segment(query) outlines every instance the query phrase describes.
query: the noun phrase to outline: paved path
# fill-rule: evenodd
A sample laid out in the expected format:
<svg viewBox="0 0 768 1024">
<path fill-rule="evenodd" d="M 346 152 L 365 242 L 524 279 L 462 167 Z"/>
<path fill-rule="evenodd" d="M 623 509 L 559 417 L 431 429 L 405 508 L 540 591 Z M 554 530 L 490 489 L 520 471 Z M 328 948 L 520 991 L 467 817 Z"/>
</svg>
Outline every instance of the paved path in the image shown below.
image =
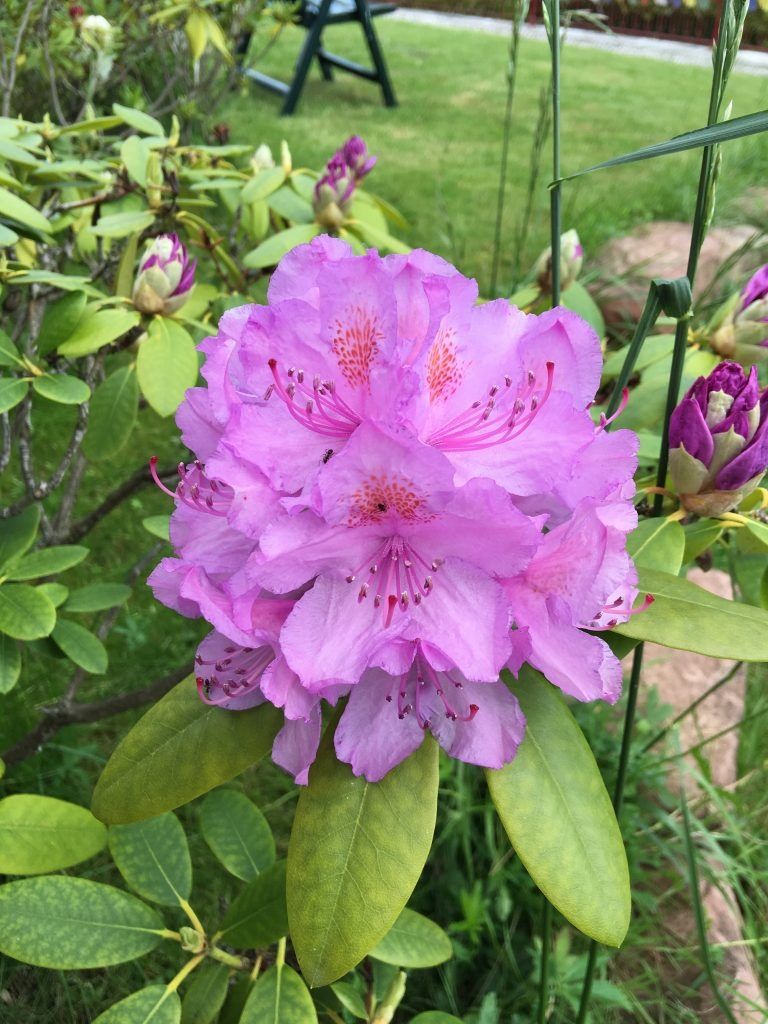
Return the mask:
<svg viewBox="0 0 768 1024">
<path fill-rule="evenodd" d="M 710 49 L 706 46 L 659 39 L 572 28 L 568 31 L 568 45 L 603 50 L 630 56 L 645 57 L 671 63 L 711 67 Z M 390 16 L 398 20 L 419 24 L 477 31 L 507 36 L 510 30 L 508 21 L 493 18 L 405 8 L 400 8 Z M 737 58 L 736 70 L 751 75 L 768 76 L 768 52 L 758 51 L 742 51 Z M 546 37 L 543 25 L 526 25 L 522 29 L 522 37 L 544 41 Z"/>
</svg>

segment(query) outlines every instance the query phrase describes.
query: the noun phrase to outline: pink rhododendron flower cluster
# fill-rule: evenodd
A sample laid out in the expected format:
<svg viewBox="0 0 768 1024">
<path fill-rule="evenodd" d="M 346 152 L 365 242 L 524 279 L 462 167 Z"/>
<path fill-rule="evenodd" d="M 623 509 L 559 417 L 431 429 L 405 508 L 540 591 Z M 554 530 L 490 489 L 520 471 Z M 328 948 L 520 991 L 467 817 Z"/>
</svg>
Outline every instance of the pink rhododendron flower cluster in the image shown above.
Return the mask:
<svg viewBox="0 0 768 1024">
<path fill-rule="evenodd" d="M 616 701 L 621 687 L 621 666 L 597 632 L 627 619 L 638 590 L 624 540 L 636 522 L 632 499 L 637 440 L 629 430 L 608 431 L 588 413 L 601 376 L 601 347 L 589 324 L 564 308 L 529 317 L 503 300 L 477 305 L 477 286 L 440 258 L 418 250 L 407 256 L 354 255 L 345 242 L 324 236 L 287 254 L 271 278 L 268 306 L 247 305 L 225 313 L 217 336 L 203 341 L 205 387 L 191 389 L 178 414 L 178 425 L 197 462 L 181 467 L 170 534 L 178 557 L 163 559 L 149 580 L 160 600 L 187 616 L 203 616 L 215 628 L 198 649 L 198 684 L 202 700 L 237 710 L 267 701 L 284 710 L 285 723 L 274 744 L 273 759 L 305 783 L 321 735 L 321 703 L 348 699 L 335 731 L 336 755 L 370 780 L 378 780 L 415 749 L 429 730 L 452 757 L 497 769 L 513 757 L 525 731 L 523 712 L 498 673 L 530 662 L 572 698 Z"/>
</svg>

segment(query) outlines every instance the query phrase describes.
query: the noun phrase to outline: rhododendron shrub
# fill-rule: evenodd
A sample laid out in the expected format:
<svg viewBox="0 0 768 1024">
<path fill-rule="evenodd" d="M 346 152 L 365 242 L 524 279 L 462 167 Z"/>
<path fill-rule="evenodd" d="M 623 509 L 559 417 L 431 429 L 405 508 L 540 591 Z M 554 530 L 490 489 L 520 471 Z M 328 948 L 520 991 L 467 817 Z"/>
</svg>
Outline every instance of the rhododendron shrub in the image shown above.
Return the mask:
<svg viewBox="0 0 768 1024">
<path fill-rule="evenodd" d="M 600 341 L 587 323 L 564 308 L 528 317 L 504 300 L 477 304 L 477 286 L 444 261 L 421 250 L 406 256 L 356 255 L 341 241 L 323 237 L 286 255 L 271 280 L 268 306 L 247 305 L 225 313 L 217 335 L 203 341 L 205 387 L 191 389 L 177 416 L 184 442 L 198 458 L 180 469 L 170 533 L 176 556 L 164 559 L 149 578 L 158 598 L 186 616 L 204 616 L 214 629 L 197 652 L 197 681 L 202 701 L 237 710 L 268 702 L 283 710 L 284 724 L 273 746 L 273 759 L 305 783 L 321 737 L 322 705 L 347 700 L 334 735 L 336 756 L 370 781 L 378 781 L 419 746 L 428 731 L 452 757 L 496 770 L 512 760 L 525 732 L 525 715 L 499 673 L 527 662 L 575 699 L 616 701 L 621 691 L 621 665 L 598 633 L 627 620 L 639 590 L 625 538 L 637 523 L 632 503 L 638 438 L 589 415 L 601 373 Z"/>
</svg>

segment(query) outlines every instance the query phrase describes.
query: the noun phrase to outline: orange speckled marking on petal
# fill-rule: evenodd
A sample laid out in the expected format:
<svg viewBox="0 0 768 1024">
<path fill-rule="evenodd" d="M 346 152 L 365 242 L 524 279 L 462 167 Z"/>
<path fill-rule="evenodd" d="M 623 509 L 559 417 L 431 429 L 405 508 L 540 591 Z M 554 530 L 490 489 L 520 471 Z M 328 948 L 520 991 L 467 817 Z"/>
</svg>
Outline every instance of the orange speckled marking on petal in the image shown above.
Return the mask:
<svg viewBox="0 0 768 1024">
<path fill-rule="evenodd" d="M 426 379 L 431 401 L 445 401 L 455 393 L 463 377 L 463 368 L 457 356 L 457 349 L 454 330 L 450 327 L 440 330 L 427 355 L 426 374 Z"/>
<path fill-rule="evenodd" d="M 371 368 L 379 350 L 379 346 L 384 337 L 380 317 L 376 311 L 360 306 L 354 306 L 349 309 L 343 319 L 337 319 L 334 324 L 334 330 L 331 346 L 343 375 L 348 383 L 353 387 L 368 386 Z"/>
<path fill-rule="evenodd" d="M 425 496 L 418 491 L 409 479 L 381 474 L 369 477 L 352 495 L 352 505 L 349 516 L 348 525 L 353 527 L 378 523 L 386 517 L 393 514 L 401 519 L 411 522 L 426 522 L 433 518 L 433 514 L 427 509 Z"/>
</svg>

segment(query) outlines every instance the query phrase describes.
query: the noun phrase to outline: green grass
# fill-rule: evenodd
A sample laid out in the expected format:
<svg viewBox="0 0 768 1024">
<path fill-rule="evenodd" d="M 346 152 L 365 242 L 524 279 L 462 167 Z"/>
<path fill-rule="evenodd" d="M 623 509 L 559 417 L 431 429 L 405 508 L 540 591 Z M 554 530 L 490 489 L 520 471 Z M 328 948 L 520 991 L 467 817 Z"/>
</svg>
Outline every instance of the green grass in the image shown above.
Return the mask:
<svg viewBox="0 0 768 1024">
<path fill-rule="evenodd" d="M 224 102 L 216 117 L 230 124 L 233 142 L 269 143 L 275 148 L 286 137 L 297 162 L 320 167 L 337 145 L 354 132 L 363 135 L 380 160 L 370 179 L 370 188 L 396 204 L 413 226 L 407 240 L 453 259 L 465 273 L 478 277 L 482 288 L 488 287 L 506 82 L 507 40 L 476 32 L 409 25 L 380 17 L 377 24 L 401 106 L 386 110 L 374 85 L 339 72 L 333 84 L 324 82 L 314 66 L 296 115 L 279 120 L 280 98 L 247 82 Z M 563 62 L 563 169 L 565 173 L 705 124 L 710 76 L 709 70 L 565 46 Z M 656 219 L 691 219 L 698 177 L 697 154 L 685 154 L 590 176 L 564 188 L 564 228 L 577 227 L 589 256 L 608 238 L 625 233 L 639 223 Z M 502 282 L 510 283 L 514 234 L 527 187 L 530 149 L 537 116 L 540 92 L 547 80 L 549 60 L 546 44 L 524 40 L 521 44 L 507 194 Z M 730 201 L 758 180 L 757 171 L 768 155 L 768 141 L 750 139 L 728 145 L 720 185 L 720 209 L 727 214 Z M 548 241 L 547 154 L 538 189 L 531 236 L 522 265 L 527 269 Z M 768 79 L 736 75 L 731 90 L 735 114 L 744 114 L 768 105 Z M 257 66 L 278 77 L 288 78 L 304 33 L 291 28 Z M 351 57 L 364 56 L 357 26 L 340 26 L 326 32 L 326 46 Z"/>
</svg>

